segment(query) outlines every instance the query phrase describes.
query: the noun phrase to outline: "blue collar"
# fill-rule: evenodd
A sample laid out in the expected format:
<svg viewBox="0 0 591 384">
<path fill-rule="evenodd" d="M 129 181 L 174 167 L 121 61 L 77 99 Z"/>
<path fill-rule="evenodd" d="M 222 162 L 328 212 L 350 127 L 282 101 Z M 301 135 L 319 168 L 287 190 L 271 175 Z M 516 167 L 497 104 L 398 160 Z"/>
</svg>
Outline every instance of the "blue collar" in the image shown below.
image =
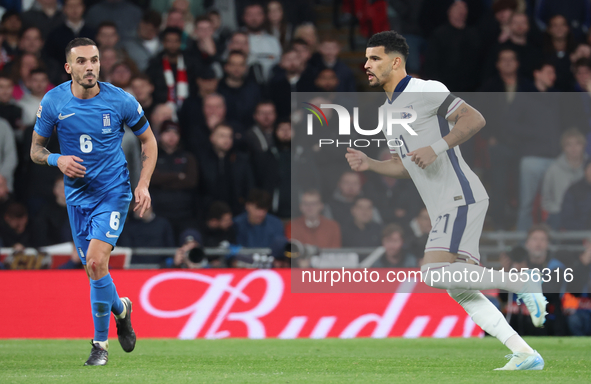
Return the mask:
<svg viewBox="0 0 591 384">
<path fill-rule="evenodd" d="M 400 80 L 395 89 L 392 96 L 392 100 L 388 100 L 389 104 L 392 104 L 395 99 L 404 91 L 412 77 L 408 75 L 401 80 Z"/>
</svg>

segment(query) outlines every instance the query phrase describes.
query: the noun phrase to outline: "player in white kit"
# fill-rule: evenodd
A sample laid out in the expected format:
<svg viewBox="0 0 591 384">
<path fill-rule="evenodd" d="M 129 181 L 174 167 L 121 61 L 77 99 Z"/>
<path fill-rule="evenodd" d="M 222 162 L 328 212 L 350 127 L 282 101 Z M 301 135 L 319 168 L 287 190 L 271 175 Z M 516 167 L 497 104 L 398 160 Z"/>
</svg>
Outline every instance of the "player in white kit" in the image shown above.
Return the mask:
<svg viewBox="0 0 591 384">
<path fill-rule="evenodd" d="M 440 82 L 415 79 L 407 75 L 405 65 L 409 49 L 404 37 L 391 30 L 373 35 L 367 43 L 365 67 L 370 86 L 383 88 L 387 95 L 386 108 L 409 110 L 407 117 L 416 116 L 416 120 L 407 125 L 417 134 L 415 136 L 400 124 L 394 124 L 389 133 L 385 123 L 384 134 L 389 141 L 399 146 L 391 146 L 392 160 L 378 161 L 353 148 L 348 148 L 347 159 L 353 171 L 370 171 L 397 178 L 412 178 L 431 218 L 432 228 L 425 250 L 424 263 L 421 268 L 423 281 L 430 286 L 447 290 L 448 294 L 465 309 L 471 317 L 484 331 L 497 338 L 511 350 L 508 363 L 500 370 L 542 370 L 545 362 L 509 325 L 502 314 L 479 290 L 502 289 L 516 293 L 529 310 L 534 325 L 542 328 L 546 314 L 546 301 L 541 288 L 541 277 L 535 269 L 515 282 L 511 281 L 509 274 L 480 267 L 479 242 L 488 205 L 488 195 L 480 180 L 463 160 L 459 146 L 484 127 L 485 121 L 481 114 L 461 99 L 456 97 Z M 441 278 L 443 270 L 450 274 L 459 270 L 463 276 L 477 274 L 478 279 L 463 279 Z"/>
</svg>

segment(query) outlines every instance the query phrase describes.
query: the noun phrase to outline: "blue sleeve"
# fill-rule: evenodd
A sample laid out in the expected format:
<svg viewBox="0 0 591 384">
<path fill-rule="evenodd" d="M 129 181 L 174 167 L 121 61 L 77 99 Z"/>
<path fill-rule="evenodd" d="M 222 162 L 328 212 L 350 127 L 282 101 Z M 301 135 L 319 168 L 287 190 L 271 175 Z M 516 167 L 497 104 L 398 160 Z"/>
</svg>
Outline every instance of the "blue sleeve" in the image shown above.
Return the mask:
<svg viewBox="0 0 591 384">
<path fill-rule="evenodd" d="M 47 93 L 43 98 L 41 102 L 36 115 L 37 117 L 36 122 L 34 128 L 35 132 L 41 136 L 48 138 L 52 135 L 54 127 L 56 123 L 56 116 L 55 116 L 53 103 L 51 101 L 50 97 L 51 93 Z"/>
<path fill-rule="evenodd" d="M 148 121 L 144 115 L 144 111 L 138 101 L 130 94 L 122 90 L 120 91 L 123 93 L 122 100 L 122 119 L 126 125 L 130 127 L 136 136 L 138 136 L 145 132 L 149 125 Z"/>
</svg>

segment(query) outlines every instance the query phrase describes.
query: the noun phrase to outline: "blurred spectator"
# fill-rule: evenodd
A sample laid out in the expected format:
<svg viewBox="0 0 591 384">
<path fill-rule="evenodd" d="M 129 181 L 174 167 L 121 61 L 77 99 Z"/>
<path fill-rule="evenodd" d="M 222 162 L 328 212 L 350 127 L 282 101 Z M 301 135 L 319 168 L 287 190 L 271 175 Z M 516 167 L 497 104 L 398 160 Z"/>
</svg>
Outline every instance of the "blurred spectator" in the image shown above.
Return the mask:
<svg viewBox="0 0 591 384">
<path fill-rule="evenodd" d="M 156 11 L 160 14 L 163 14 L 172 9 L 180 12 L 185 17 L 193 17 L 190 15 L 200 15 L 204 13 L 204 0 L 194 0 L 190 1 L 186 0 L 150 0 L 150 8 Z"/>
<path fill-rule="evenodd" d="M 6 189 L 7 193 L 14 190 L 14 179 L 15 173 L 18 163 L 17 147 L 13 131 L 8 122 L 4 118 L 0 118 L 0 176 L 2 176 L 2 183 Z M 0 195 L 0 200 L 2 200 L 1 193 Z"/>
<path fill-rule="evenodd" d="M 129 171 L 130 182 L 132 190 L 135 190 L 140 177 L 142 165 L 141 160 L 141 151 L 139 141 L 129 126 L 124 126 L 124 133 L 121 145 L 127 162 L 127 167 Z"/>
<path fill-rule="evenodd" d="M 182 137 L 186 142 L 190 142 L 191 131 L 195 130 L 205 119 L 203 110 L 204 110 L 203 102 L 206 96 L 215 93 L 218 86 L 219 81 L 216 76 L 214 71 L 210 66 L 206 66 L 197 72 L 196 79 L 197 93 L 188 97 L 184 102 L 179 112 L 179 120 L 182 130 Z"/>
<path fill-rule="evenodd" d="M 572 89 L 572 80 L 570 56 L 576 47 L 575 39 L 569 27 L 566 19 L 561 15 L 556 15 L 551 17 L 546 31 L 544 34 L 544 50 L 545 58 L 551 62 L 555 67 L 557 76 L 556 87 L 558 90 L 567 92 Z"/>
<path fill-rule="evenodd" d="M 238 16 L 241 15 L 240 9 L 238 9 L 238 3 L 233 1 L 217 0 L 213 0 L 213 4 L 212 8 L 216 10 L 219 14 L 222 27 L 232 31 L 238 30 Z"/>
<path fill-rule="evenodd" d="M 265 152 L 272 146 L 275 123 L 277 116 L 274 104 L 269 100 L 259 101 L 255 108 L 253 117 L 255 124 L 247 131 L 245 132 L 244 139 L 250 153 L 258 153 Z"/>
<path fill-rule="evenodd" d="M 13 58 L 17 53 L 17 49 L 19 38 L 19 34 L 22 28 L 22 22 L 21 17 L 19 13 L 9 11 L 4 13 L 1 20 L 0 26 L 4 31 L 3 47 L 10 58 Z"/>
<path fill-rule="evenodd" d="M 313 23 L 307 22 L 300 25 L 296 28 L 294 32 L 292 41 L 296 41 L 296 40 L 300 39 L 306 42 L 310 51 L 310 55 L 316 52 L 318 45 L 318 38 L 316 28 Z"/>
<path fill-rule="evenodd" d="M 346 223 L 352 220 L 351 212 L 353 204 L 358 198 L 363 197 L 361 175 L 358 173 L 351 171 L 347 171 L 342 173 L 335 191 L 328 204 L 330 212 L 330 216 L 342 226 Z M 377 222 L 381 222 L 381 218 L 378 212 L 373 207 L 373 202 L 372 207 L 373 211 L 372 220 Z"/>
<path fill-rule="evenodd" d="M 35 235 L 34 242 L 37 247 L 58 244 L 72 241 L 72 237 L 68 215 L 64 187 L 64 180 L 63 176 L 57 176 L 53 186 L 53 192 L 55 199 L 51 203 L 44 205 L 39 214 L 35 217 L 34 224 L 34 231 Z"/>
<path fill-rule="evenodd" d="M 58 84 L 66 80 L 66 74 L 63 68 L 63 59 L 59 62 L 49 57 L 47 57 L 43 51 L 44 41 L 41 35 L 41 31 L 36 27 L 31 27 L 24 29 L 20 35 L 19 46 L 18 44 L 20 56 L 26 53 L 34 55 L 38 61 L 37 67 L 42 66 L 46 69 L 50 80 L 50 82 Z M 22 96 L 16 93 L 15 98 L 19 99 Z M 23 88 L 24 93 L 27 93 L 27 89 Z"/>
<path fill-rule="evenodd" d="M 203 246 L 206 247 L 219 247 L 224 242 L 231 244 L 236 244 L 236 232 L 233 224 L 231 207 L 227 203 L 219 201 L 214 201 L 210 206 L 207 212 L 206 217 L 205 224 L 201 232 L 202 232 L 204 237 Z"/>
<path fill-rule="evenodd" d="M 558 15 L 562 15 L 572 31 L 576 39 L 581 40 L 587 33 L 591 24 L 591 3 L 587 0 L 539 0 L 535 6 L 536 17 L 544 26 L 550 23 L 553 16 Z"/>
<path fill-rule="evenodd" d="M 5 177 L 0 173 L 0 218 L 4 216 L 5 211 L 12 199 L 12 195 L 8 187 L 7 181 Z M 1 235 L 0 238 L 1 240 Z"/>
<path fill-rule="evenodd" d="M 5 30 L 3 30 L 0 26 L 0 71 L 4 70 L 5 66 L 12 60 L 12 57 L 8 55 L 8 53 L 3 45 L 5 36 Z"/>
<path fill-rule="evenodd" d="M 155 88 L 154 94 L 154 98 L 158 103 L 167 102 L 172 104 L 179 109 L 183 102 L 189 95 L 191 84 L 194 82 L 195 76 L 194 72 L 196 64 L 191 57 L 187 55 L 181 49 L 181 41 L 182 31 L 177 28 L 168 28 L 163 31 L 161 35 L 163 51 L 151 59 L 147 71 L 148 76 L 151 78 Z"/>
<path fill-rule="evenodd" d="M 423 34 L 427 39 L 435 35 L 437 29 L 446 23 L 447 19 L 447 12 L 456 0 L 423 0 L 419 16 L 420 24 Z M 481 18 L 483 11 L 484 3 L 479 0 L 464 0 L 467 16 L 467 26 L 474 26 Z"/>
<path fill-rule="evenodd" d="M 141 73 L 132 77 L 130 82 L 131 92 L 136 99 L 140 104 L 144 112 L 145 116 L 150 117 L 154 109 L 155 105 L 153 97 L 154 87 L 147 75 Z M 152 123 L 151 119 L 149 123 Z M 154 128 L 153 124 L 151 128 Z"/>
<path fill-rule="evenodd" d="M 320 71 L 317 75 L 314 82 L 317 91 L 330 93 L 331 92 L 336 92 L 339 85 L 339 80 L 335 72 L 331 69 L 327 68 Z"/>
<path fill-rule="evenodd" d="M 210 65 L 215 61 L 219 61 L 222 52 L 220 47 L 219 47 L 214 39 L 214 33 L 213 24 L 208 16 L 201 16 L 195 19 L 194 30 L 193 34 L 194 40 L 191 41 L 191 49 L 195 51 L 198 57 L 204 65 Z"/>
<path fill-rule="evenodd" d="M 23 204 L 16 202 L 11 202 L 7 207 L 4 213 L 2 222 L 0 222 L 0 235 L 4 247 L 11 247 L 16 251 L 20 251 L 27 247 L 31 247 L 34 246 L 34 235 L 32 231 L 27 210 Z"/>
<path fill-rule="evenodd" d="M 24 28 L 32 26 L 38 27 L 41 31 L 43 38 L 45 38 L 56 28 L 63 22 L 65 18 L 61 10 L 61 4 L 59 4 L 57 0 L 36 0 L 30 10 L 23 12 L 21 16 Z"/>
<path fill-rule="evenodd" d="M 269 34 L 265 31 L 265 15 L 263 7 L 259 4 L 249 4 L 244 8 L 243 19 L 249 39 L 249 43 L 251 60 L 260 64 L 262 68 L 264 79 L 269 81 L 272 67 L 279 62 L 282 50 L 279 41 L 276 37 Z"/>
<path fill-rule="evenodd" d="M 175 246 L 173 230 L 168 220 L 155 214 L 151 206 L 144 213 L 143 217 L 139 217 L 139 211 L 131 212 L 129 220 L 126 223 L 117 245 L 128 247 L 143 248 L 170 248 Z M 165 259 L 161 256 L 147 256 L 134 251 L 132 262 L 137 263 L 159 263 Z M 134 202 L 131 207 L 135 206 Z"/>
<path fill-rule="evenodd" d="M 278 39 L 281 47 L 285 48 L 291 40 L 291 38 L 293 31 L 293 27 L 290 22 L 286 18 L 282 3 L 276 0 L 273 0 L 268 2 L 266 6 L 267 18 L 267 25 L 266 29 L 268 33 Z"/>
<path fill-rule="evenodd" d="M 177 120 L 175 111 L 172 106 L 168 103 L 164 103 L 160 104 L 154 105 L 149 121 L 152 128 L 157 138 L 160 131 L 161 126 L 163 122 L 169 120 L 173 121 Z"/>
<path fill-rule="evenodd" d="M 581 58 L 576 61 L 573 65 L 573 71 L 575 79 L 575 83 L 574 90 L 578 92 L 584 92 L 591 93 L 591 60 L 586 58 Z"/>
<path fill-rule="evenodd" d="M 24 53 L 17 57 L 11 64 L 11 75 L 14 85 L 12 97 L 16 100 L 20 100 L 23 96 L 29 92 L 25 84 L 33 70 L 38 68 L 45 69 L 45 67 L 40 58 L 33 54 L 29 53 Z M 48 88 L 53 88 L 53 85 L 48 85 Z"/>
<path fill-rule="evenodd" d="M 313 83 L 313 79 L 307 78 L 303 76 L 304 72 L 304 64 L 299 54 L 293 48 L 285 51 L 281 57 L 281 61 L 280 68 L 269 82 L 269 98 L 274 101 L 279 119 L 280 118 L 290 117 L 292 104 L 291 92 L 301 92 L 306 91 L 306 87 Z M 307 74 L 313 75 L 308 72 Z"/>
<path fill-rule="evenodd" d="M 583 58 L 587 59 L 591 58 L 591 47 L 589 44 L 583 43 L 579 43 L 571 54 L 570 56 L 570 60 L 573 65 L 580 59 Z"/>
<path fill-rule="evenodd" d="M 321 213 L 324 208 L 320 192 L 317 190 L 307 190 L 302 195 L 300 199 L 299 208 L 302 215 L 298 218 L 291 221 L 288 225 L 286 232 L 291 234 L 291 238 L 298 240 L 304 244 L 308 244 L 323 248 L 341 248 L 341 231 L 338 223 L 325 217 Z"/>
<path fill-rule="evenodd" d="M 332 69 L 338 78 L 338 85 L 336 89 L 337 92 L 355 92 L 356 88 L 356 81 L 353 73 L 349 67 L 338 57 L 341 49 L 340 44 L 335 38 L 327 37 L 322 40 L 319 46 L 318 53 L 314 54 L 311 60 L 311 65 L 314 66 L 317 70 Z"/>
<path fill-rule="evenodd" d="M 46 55 L 59 63 L 65 62 L 65 48 L 70 41 L 77 37 L 85 37 L 94 39 L 95 35 L 95 30 L 89 27 L 84 20 L 83 16 L 85 9 L 85 5 L 83 0 L 64 0 L 63 4 L 63 12 L 65 16 L 65 20 L 55 28 L 52 32 L 48 34 L 45 43 L 44 50 Z"/>
<path fill-rule="evenodd" d="M 206 207 L 213 201 L 222 201 L 230 205 L 234 214 L 241 213 L 247 196 L 254 183 L 250 162 L 246 155 L 232 150 L 234 144 L 232 127 L 224 123 L 220 123 L 211 130 L 210 139 L 211 147 L 198 153 L 198 157 L 201 177 L 200 186 L 202 206 Z"/>
<path fill-rule="evenodd" d="M 591 336 L 591 243 L 591 239 L 588 239 L 583 242 L 584 246 L 584 251 L 580 254 L 578 259 L 572 264 L 572 280 L 568 283 L 567 290 L 562 300 L 565 313 L 568 315 L 568 325 L 573 336 Z"/>
<path fill-rule="evenodd" d="M 414 268 L 418 266 L 415 256 L 409 253 L 405 246 L 404 231 L 400 225 L 396 224 L 389 224 L 382 230 L 381 237 L 381 243 L 383 250 L 379 259 L 370 266 L 373 268 Z"/>
<path fill-rule="evenodd" d="M 356 199 L 351 206 L 351 213 L 353 220 L 351 221 L 342 222 L 342 243 L 343 247 L 368 247 L 380 245 L 380 240 L 381 226 L 372 220 L 374 207 L 372 201 L 367 198 L 361 197 Z"/>
<path fill-rule="evenodd" d="M 221 19 L 220 14 L 217 10 L 212 9 L 207 12 L 208 17 L 211 21 L 213 30 L 213 37 L 215 41 L 218 48 L 218 54 L 224 52 L 227 42 L 231 35 L 231 30 L 224 26 Z"/>
<path fill-rule="evenodd" d="M 22 98 L 16 103 L 22 110 L 22 124 L 25 126 L 29 126 L 35 124 L 37 112 L 42 99 L 45 94 L 50 83 L 47 73 L 42 69 L 33 69 L 25 83 L 26 87 L 30 92 L 22 96 Z"/>
<path fill-rule="evenodd" d="M 120 51 L 113 48 L 106 48 L 101 50 L 100 51 L 100 64 L 101 64 L 99 77 L 99 81 L 103 81 L 107 82 L 111 81 L 109 77 L 112 69 L 115 64 L 125 59 Z"/>
<path fill-rule="evenodd" d="M 195 263 L 190 260 L 191 253 L 198 253 L 202 259 L 203 257 L 203 251 L 201 246 L 202 242 L 202 238 L 200 233 L 193 229 L 187 229 L 181 236 L 181 246 L 176 251 L 174 256 L 166 259 L 162 264 L 162 268 L 201 268 L 201 263 Z"/>
<path fill-rule="evenodd" d="M 117 63 L 111 68 L 110 75 L 110 80 L 111 84 L 120 88 L 127 92 L 131 92 L 131 80 L 137 71 L 133 62 L 129 61 L 122 61 Z"/>
<path fill-rule="evenodd" d="M 513 133 L 519 145 L 519 153 L 522 157 L 520 162 L 519 193 L 519 209 L 517 229 L 521 231 L 527 231 L 531 225 L 534 201 L 538 193 L 545 173 L 552 162 L 560 153 L 560 139 L 562 131 L 561 97 L 559 93 L 549 92 L 554 77 L 551 70 L 546 74 L 543 69 L 534 73 L 538 85 L 542 87 L 541 92 L 527 93 L 518 93 L 507 114 L 507 126 Z"/>
<path fill-rule="evenodd" d="M 425 42 L 422 32 L 419 15 L 424 0 L 395 0 L 388 3 L 393 8 L 396 13 L 395 18 L 390 17 L 391 29 L 396 31 L 404 36 L 410 48 L 410 51 L 406 63 L 406 68 L 409 73 L 419 73 L 421 65 L 422 58 L 424 51 Z"/>
<path fill-rule="evenodd" d="M 150 60 L 158 54 L 163 49 L 158 34 L 161 23 L 162 23 L 161 16 L 158 12 L 151 10 L 144 11 L 144 13 L 138 27 L 137 36 L 123 41 L 122 44 L 129 56 L 135 63 L 140 71 L 145 71 L 148 67 Z"/>
<path fill-rule="evenodd" d="M 246 211 L 234 218 L 234 222 L 236 227 L 237 239 L 237 243 L 245 247 L 271 247 L 275 241 L 284 237 L 284 232 L 282 223 L 278 218 L 268 213 L 271 207 L 271 196 L 264 191 L 254 189 L 249 194 L 245 205 Z"/>
<path fill-rule="evenodd" d="M 534 69 L 537 64 L 543 60 L 542 50 L 528 39 L 530 28 L 528 16 L 524 13 L 512 13 L 509 24 L 509 38 L 503 43 L 498 43 L 489 51 L 487 62 L 487 67 L 483 74 L 485 74 L 486 78 L 491 77 L 494 73 L 494 64 L 498 56 L 498 52 L 504 48 L 512 49 L 516 52 L 519 63 L 518 73 L 520 77 L 531 80 Z"/>
<path fill-rule="evenodd" d="M 410 221 L 419 211 L 422 205 L 422 201 L 414 184 L 410 179 L 397 179 L 376 174 L 367 174 L 367 186 L 368 196 L 370 196 L 379 214 L 385 223 L 396 223 L 406 227 Z M 389 148 L 385 148 L 378 157 L 382 162 L 392 158 Z"/>
<path fill-rule="evenodd" d="M 218 86 L 217 92 L 224 97 L 226 103 L 228 119 L 239 121 L 245 126 L 250 126 L 253 122 L 253 118 L 252 114 L 261 96 L 261 91 L 258 84 L 254 80 L 247 78 L 247 72 L 246 57 L 241 51 L 233 51 L 229 53 L 226 63 L 224 65 L 224 77 L 220 82 Z"/>
<path fill-rule="evenodd" d="M 582 133 L 575 128 L 571 128 L 563 133 L 561 139 L 562 154 L 552 163 L 546 172 L 543 181 L 541 195 L 542 199 L 541 203 L 544 210 L 548 213 L 547 224 L 553 229 L 558 230 L 560 226 L 560 211 L 564 195 L 569 187 L 580 180 L 584 177 L 584 171 L 583 167 L 586 156 L 584 152 L 586 144 L 586 140 Z"/>
<path fill-rule="evenodd" d="M 295 38 L 291 44 L 291 48 L 293 49 L 299 54 L 305 69 L 303 70 L 309 70 L 309 62 L 312 57 L 313 52 L 310 46 L 307 41 L 301 38 Z"/>
<path fill-rule="evenodd" d="M 95 40 L 99 49 L 102 50 L 110 48 L 119 49 L 121 39 L 118 32 L 117 26 L 114 22 L 110 21 L 104 21 L 98 25 Z"/>
<path fill-rule="evenodd" d="M 560 213 L 560 228 L 568 230 L 591 230 L 591 161 L 588 160 L 585 164 L 584 169 L 584 178 L 568 188 L 564 196 Z"/>
<path fill-rule="evenodd" d="M 164 28 L 173 28 L 181 30 L 181 50 L 185 51 L 191 49 L 191 40 L 190 33 L 187 32 L 187 26 L 192 28 L 192 24 L 186 24 L 185 19 L 183 13 L 179 10 L 171 9 L 163 18 L 165 21 Z"/>
<path fill-rule="evenodd" d="M 271 194 L 273 203 L 272 202 L 271 212 L 283 219 L 291 217 L 291 164 L 292 154 L 291 150 L 292 138 L 292 129 L 290 120 L 286 119 L 278 122 L 275 127 L 274 131 L 273 144 L 266 152 L 253 153 L 253 168 L 256 184 L 261 188 Z"/>
<path fill-rule="evenodd" d="M 139 23 L 142 17 L 142 11 L 138 6 L 127 0 L 104 0 L 90 7 L 84 18 L 91 28 L 97 28 L 102 22 L 107 21 L 113 22 L 117 25 L 117 29 L 121 38 L 126 39 L 135 36 Z"/>
<path fill-rule="evenodd" d="M 468 7 L 464 1 L 458 1 L 452 3 L 448 11 L 448 23 L 435 31 L 428 44 L 425 58 L 424 71 L 427 78 L 441 81 L 452 91 L 475 91 L 478 85 L 480 46 L 480 41 L 475 29 L 466 25 L 468 13 Z"/>
<path fill-rule="evenodd" d="M 83 266 L 77 251 L 73 243 L 72 244 L 72 251 L 70 255 L 70 260 L 69 260 L 65 263 L 59 266 L 57 269 L 81 269 L 84 267 Z"/>
<path fill-rule="evenodd" d="M 17 106 L 12 96 L 14 89 L 14 82 L 8 75 L 0 73 L 0 117 L 6 119 L 17 136 L 23 134 L 18 132 L 23 130 L 24 126 L 22 123 L 22 116 L 23 112 L 21 107 Z"/>
<path fill-rule="evenodd" d="M 420 260 L 423 257 L 429 234 L 431 231 L 431 221 L 428 213 L 425 207 L 422 207 L 416 217 L 412 219 L 409 225 L 410 229 L 409 238 L 409 247 L 410 253 L 416 255 Z"/>
<path fill-rule="evenodd" d="M 248 77 L 254 79 L 258 84 L 262 86 L 266 85 L 267 81 L 262 65 L 258 62 L 254 56 L 250 54 L 250 47 L 248 34 L 242 31 L 235 31 L 230 37 L 227 43 L 225 52 L 221 59 L 225 60 L 230 52 L 236 50 L 244 53 L 247 57 L 248 73 Z"/>
<path fill-rule="evenodd" d="M 171 121 L 165 121 L 162 125 L 158 139 L 159 149 L 158 159 L 151 183 L 151 192 L 154 211 L 171 222 L 177 235 L 183 230 L 193 225 L 194 202 L 193 198 L 198 179 L 196 159 L 191 153 L 180 148 L 180 130 L 178 124 Z"/>
</svg>

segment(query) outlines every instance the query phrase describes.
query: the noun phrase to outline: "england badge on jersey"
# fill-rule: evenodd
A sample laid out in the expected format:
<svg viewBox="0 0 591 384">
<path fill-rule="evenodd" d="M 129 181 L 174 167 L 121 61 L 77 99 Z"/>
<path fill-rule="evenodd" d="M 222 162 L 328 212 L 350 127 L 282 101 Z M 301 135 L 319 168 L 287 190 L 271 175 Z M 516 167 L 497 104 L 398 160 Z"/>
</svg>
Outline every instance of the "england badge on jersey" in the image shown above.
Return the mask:
<svg viewBox="0 0 591 384">
<path fill-rule="evenodd" d="M 108 127 L 111 126 L 111 118 L 110 113 L 107 113 L 103 114 L 103 125 L 104 127 Z"/>
</svg>

